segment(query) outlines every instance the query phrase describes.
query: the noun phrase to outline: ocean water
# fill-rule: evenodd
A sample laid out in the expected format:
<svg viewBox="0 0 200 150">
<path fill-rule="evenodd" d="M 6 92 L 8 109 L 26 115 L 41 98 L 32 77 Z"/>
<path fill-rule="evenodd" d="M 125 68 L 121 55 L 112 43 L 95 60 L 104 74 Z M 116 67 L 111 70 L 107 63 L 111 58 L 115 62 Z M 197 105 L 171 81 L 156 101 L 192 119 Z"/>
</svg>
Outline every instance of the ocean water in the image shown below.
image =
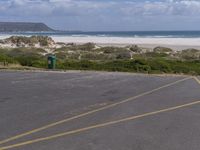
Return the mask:
<svg viewBox="0 0 200 150">
<path fill-rule="evenodd" d="M 109 32 L 102 32 L 104 31 L 98 32 L 66 32 L 62 31 L 64 32 L 20 32 L 4 33 L 0 33 L 0 36 L 7 35 L 22 35 L 29 36 L 34 35 L 53 36 L 57 37 L 61 36 L 74 37 L 93 37 L 91 36 L 98 37 L 129 37 L 148 38 L 200 38 L 200 31 L 127 31 Z"/>
</svg>

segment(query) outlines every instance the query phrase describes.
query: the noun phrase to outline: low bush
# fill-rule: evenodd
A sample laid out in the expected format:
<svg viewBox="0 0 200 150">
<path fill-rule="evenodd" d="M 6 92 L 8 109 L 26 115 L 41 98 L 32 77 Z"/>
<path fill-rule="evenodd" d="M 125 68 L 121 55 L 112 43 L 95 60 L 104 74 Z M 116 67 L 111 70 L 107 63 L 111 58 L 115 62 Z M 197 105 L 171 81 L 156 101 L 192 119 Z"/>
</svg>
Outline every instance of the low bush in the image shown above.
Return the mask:
<svg viewBox="0 0 200 150">
<path fill-rule="evenodd" d="M 144 54 L 135 56 L 134 59 L 128 59 L 126 55 L 120 56 L 120 59 L 108 59 L 116 56 L 117 52 L 115 55 L 107 53 L 88 53 L 89 55 L 83 56 L 83 59 L 76 59 L 80 55 L 75 56 L 73 52 L 64 56 L 66 57 L 62 57 L 62 50 L 57 58 L 56 69 L 77 70 L 96 70 L 113 71 L 132 72 L 155 73 L 180 73 L 189 74 L 200 75 L 200 60 L 186 60 L 170 59 L 167 57 L 161 57 L 157 56 L 147 57 L 146 58 Z M 21 64 L 23 66 L 28 66 L 42 68 L 47 68 L 47 56 L 37 55 L 32 54 L 32 52 L 25 52 L 21 49 L 16 49 L 12 50 L 5 51 L 1 50 L 0 57 L 0 62 L 4 62 Z M 83 54 L 86 52 L 82 53 Z"/>
</svg>

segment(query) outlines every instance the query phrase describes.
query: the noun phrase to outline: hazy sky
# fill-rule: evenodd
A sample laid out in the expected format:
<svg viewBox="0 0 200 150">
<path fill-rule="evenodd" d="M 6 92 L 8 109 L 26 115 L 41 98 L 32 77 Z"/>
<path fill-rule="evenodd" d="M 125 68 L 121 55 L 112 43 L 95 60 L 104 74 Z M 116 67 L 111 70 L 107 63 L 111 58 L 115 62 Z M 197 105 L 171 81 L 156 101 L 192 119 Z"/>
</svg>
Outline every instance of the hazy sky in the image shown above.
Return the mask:
<svg viewBox="0 0 200 150">
<path fill-rule="evenodd" d="M 200 0 L 0 0 L 0 21 L 24 21 L 43 22 L 47 24 L 51 27 L 58 29 L 69 30 L 99 30 L 103 31 L 112 30 L 118 31 L 116 30 L 158 30 L 200 30 Z"/>
</svg>

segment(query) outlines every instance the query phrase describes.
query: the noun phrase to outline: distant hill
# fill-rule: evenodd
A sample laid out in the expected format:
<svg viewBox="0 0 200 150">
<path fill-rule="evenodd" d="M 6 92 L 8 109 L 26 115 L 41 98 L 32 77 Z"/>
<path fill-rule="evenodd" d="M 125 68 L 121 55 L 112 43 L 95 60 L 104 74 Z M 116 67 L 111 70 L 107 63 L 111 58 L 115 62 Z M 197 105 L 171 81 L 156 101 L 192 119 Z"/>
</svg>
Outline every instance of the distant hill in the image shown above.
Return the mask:
<svg viewBox="0 0 200 150">
<path fill-rule="evenodd" d="M 0 32 L 28 32 L 28 31 L 33 32 L 52 31 L 56 31 L 52 29 L 45 24 L 43 23 L 36 23 L 20 22 L 0 22 Z"/>
</svg>

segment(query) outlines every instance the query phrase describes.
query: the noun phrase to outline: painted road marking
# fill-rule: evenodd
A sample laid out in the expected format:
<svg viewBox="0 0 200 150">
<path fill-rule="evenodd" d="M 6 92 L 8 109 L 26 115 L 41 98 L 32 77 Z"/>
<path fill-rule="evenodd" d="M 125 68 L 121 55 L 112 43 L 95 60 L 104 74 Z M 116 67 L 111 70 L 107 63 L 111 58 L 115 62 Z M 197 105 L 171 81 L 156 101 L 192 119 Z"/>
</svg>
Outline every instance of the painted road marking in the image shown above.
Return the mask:
<svg viewBox="0 0 200 150">
<path fill-rule="evenodd" d="M 196 77 L 193 77 L 197 82 L 198 83 L 200 84 L 200 80 Z"/>
<path fill-rule="evenodd" d="M 102 124 L 98 124 L 91 126 L 86 127 L 84 128 L 80 128 L 78 129 L 65 132 L 64 132 L 50 136 L 45 137 L 31 140 L 16 144 L 10 145 L 11 146 L 0 147 L 0 150 L 7 150 L 13 148 L 15 148 L 31 144 L 40 142 L 54 139 L 62 137 L 69 135 L 80 133 L 86 131 L 97 128 L 100 128 L 116 124 L 121 123 L 127 122 L 128 121 L 132 121 L 136 119 L 143 118 L 148 116 L 152 116 L 158 114 L 175 110 L 188 107 L 194 105 L 200 104 L 200 100 L 198 101 L 196 101 L 189 103 L 168 108 L 155 111 L 139 115 L 121 119 L 103 123 Z"/>
<path fill-rule="evenodd" d="M 116 106 L 127 102 L 132 101 L 143 96 L 147 95 L 160 90 L 167 87 L 171 86 L 184 81 L 187 80 L 192 79 L 192 77 L 188 77 L 183 79 L 182 79 L 165 85 L 154 89 L 140 94 L 139 95 L 128 98 L 119 102 L 114 103 L 100 108 L 89 111 L 85 113 L 80 114 L 76 116 L 74 116 L 70 118 L 65 119 L 49 124 L 26 132 L 9 138 L 4 140 L 0 141 L 0 144 L 3 144 L 20 138 L 37 132 L 53 127 L 60 124 L 68 122 L 72 120 L 80 118 L 103 110 L 111 108 Z"/>
</svg>

